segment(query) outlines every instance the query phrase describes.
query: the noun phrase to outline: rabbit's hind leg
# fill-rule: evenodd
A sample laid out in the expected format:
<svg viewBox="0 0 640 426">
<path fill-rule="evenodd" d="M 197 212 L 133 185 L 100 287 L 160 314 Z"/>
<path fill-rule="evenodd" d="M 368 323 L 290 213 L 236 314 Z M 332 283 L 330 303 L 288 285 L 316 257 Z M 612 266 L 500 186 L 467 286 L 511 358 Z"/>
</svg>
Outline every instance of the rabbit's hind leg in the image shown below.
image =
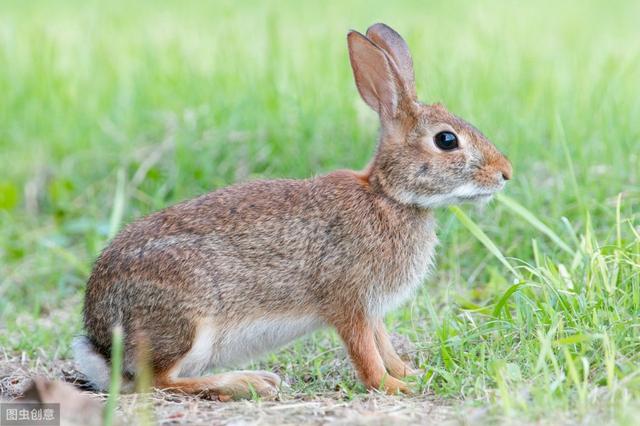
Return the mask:
<svg viewBox="0 0 640 426">
<path fill-rule="evenodd" d="M 163 363 L 161 368 L 155 370 L 155 387 L 163 389 L 198 395 L 223 401 L 234 399 L 248 399 L 257 396 L 264 398 L 271 398 L 276 396 L 281 380 L 277 375 L 264 371 L 234 371 L 211 375 L 201 375 L 206 371 L 215 366 L 219 347 L 216 343 L 219 330 L 213 325 L 213 321 L 205 319 L 193 322 L 197 324 L 192 336 L 189 350 L 179 358 L 173 358 L 170 363 Z"/>
<path fill-rule="evenodd" d="M 167 375 L 156 376 L 155 383 L 156 387 L 164 390 L 199 395 L 208 399 L 216 399 L 223 401 L 242 399 L 250 399 L 257 396 L 268 399 L 276 397 L 281 381 L 280 377 L 275 374 L 264 371 L 234 371 L 201 377 L 173 378 Z"/>
</svg>

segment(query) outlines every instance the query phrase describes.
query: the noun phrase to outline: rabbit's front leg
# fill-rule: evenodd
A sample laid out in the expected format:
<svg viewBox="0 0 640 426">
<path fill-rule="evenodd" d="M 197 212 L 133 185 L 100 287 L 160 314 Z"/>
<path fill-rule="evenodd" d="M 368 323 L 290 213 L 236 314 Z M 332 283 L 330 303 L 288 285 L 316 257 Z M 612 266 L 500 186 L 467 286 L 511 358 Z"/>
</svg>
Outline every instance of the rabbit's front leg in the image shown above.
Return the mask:
<svg viewBox="0 0 640 426">
<path fill-rule="evenodd" d="M 390 375 L 399 379 L 407 376 L 419 374 L 421 370 L 417 370 L 408 365 L 402 360 L 395 350 L 390 340 L 385 326 L 383 320 L 378 320 L 376 324 L 374 332 L 376 345 L 383 361 L 384 366 Z"/>
<path fill-rule="evenodd" d="M 376 343 L 375 332 L 376 320 L 368 318 L 363 314 L 356 314 L 334 322 L 334 326 L 344 342 L 352 362 L 366 388 L 384 390 L 387 394 L 411 393 L 409 389 L 405 383 L 388 374 Z"/>
</svg>

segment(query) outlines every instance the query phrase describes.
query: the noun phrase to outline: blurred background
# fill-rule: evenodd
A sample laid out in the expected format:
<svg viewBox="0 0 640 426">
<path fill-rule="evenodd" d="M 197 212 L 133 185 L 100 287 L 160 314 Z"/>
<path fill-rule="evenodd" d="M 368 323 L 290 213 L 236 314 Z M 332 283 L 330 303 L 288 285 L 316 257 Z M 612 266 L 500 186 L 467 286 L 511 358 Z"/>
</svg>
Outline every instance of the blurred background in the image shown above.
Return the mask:
<svg viewBox="0 0 640 426">
<path fill-rule="evenodd" d="M 621 217 L 638 217 L 640 166 L 640 2 L 632 0 L 523 2 L 506 0 L 454 1 L 194 1 L 2 0 L 0 8 L 0 345 L 8 352 L 46 358 L 67 357 L 70 336 L 79 332 L 82 291 L 94 258 L 125 222 L 180 200 L 242 180 L 281 177 L 304 178 L 339 168 L 363 169 L 375 150 L 377 116 L 361 101 L 354 86 L 346 48 L 346 33 L 351 28 L 363 31 L 371 24 L 382 20 L 404 36 L 413 52 L 419 98 L 426 102 L 439 102 L 483 131 L 513 162 L 515 175 L 506 192 L 569 241 L 588 223 L 605 239 L 612 234 L 618 193 L 624 194 Z M 508 283 L 503 266 L 446 211 L 440 212 L 439 270 L 426 288 L 438 312 L 451 312 L 468 301 L 481 305 L 496 298 Z M 464 208 L 507 256 L 527 262 L 534 255 L 530 240 L 537 237 L 540 249 L 552 257 L 562 252 L 523 220 L 518 220 L 500 203 L 481 210 Z M 407 310 L 393 318 L 409 322 L 412 314 Z"/>
</svg>

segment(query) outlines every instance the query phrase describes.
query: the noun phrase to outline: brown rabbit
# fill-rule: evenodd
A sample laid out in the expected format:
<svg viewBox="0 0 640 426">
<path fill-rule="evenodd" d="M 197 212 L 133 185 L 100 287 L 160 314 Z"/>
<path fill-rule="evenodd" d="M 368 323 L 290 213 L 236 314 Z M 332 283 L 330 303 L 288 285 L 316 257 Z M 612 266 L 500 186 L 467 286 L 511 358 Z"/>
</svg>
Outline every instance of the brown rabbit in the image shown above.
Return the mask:
<svg viewBox="0 0 640 426">
<path fill-rule="evenodd" d="M 364 35 L 352 30 L 348 35 L 349 54 L 357 88 L 364 101 L 379 114 L 381 126 L 379 142 L 374 158 L 364 171 L 343 170 L 307 180 L 256 181 L 224 188 L 154 213 L 127 226 L 99 256 L 87 285 L 84 318 L 87 335 L 74 340 L 74 352 L 79 368 L 99 390 L 108 388 L 112 329 L 121 325 L 125 338 L 123 377 L 131 384 L 142 351 L 149 359 L 155 386 L 227 399 L 249 397 L 254 391 L 263 396 L 272 395 L 281 383 L 277 375 L 267 372 L 241 371 L 202 376 L 208 369 L 240 363 L 283 345 L 322 326 L 332 326 L 340 336 L 363 383 L 370 389 L 383 388 L 387 393 L 410 392 L 402 378 L 413 372 L 396 354 L 383 323 L 384 315 L 408 299 L 425 279 L 430 269 L 437 240 L 433 208 L 447 204 L 487 199 L 511 177 L 511 164 L 479 131 L 438 104 L 425 105 L 416 100 L 412 60 L 406 43 L 394 30 L 383 24 L 374 24 Z"/>
</svg>

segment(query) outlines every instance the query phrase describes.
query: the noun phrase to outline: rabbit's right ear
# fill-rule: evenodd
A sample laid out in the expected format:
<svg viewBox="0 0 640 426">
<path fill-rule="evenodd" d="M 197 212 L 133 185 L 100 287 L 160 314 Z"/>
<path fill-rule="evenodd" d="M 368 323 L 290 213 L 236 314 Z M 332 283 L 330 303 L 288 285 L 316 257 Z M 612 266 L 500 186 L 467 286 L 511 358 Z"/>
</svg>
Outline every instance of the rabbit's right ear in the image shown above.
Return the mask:
<svg viewBox="0 0 640 426">
<path fill-rule="evenodd" d="M 368 28 L 365 36 L 384 50 L 392 58 L 400 73 L 405 84 L 405 89 L 412 99 L 416 99 L 415 80 L 412 57 L 407 44 L 403 38 L 395 30 L 383 23 L 376 23 Z"/>
<path fill-rule="evenodd" d="M 356 85 L 361 96 L 366 103 L 380 115 L 381 119 L 390 119 L 397 115 L 399 102 L 404 90 L 400 75 L 396 66 L 384 51 L 365 36 L 356 31 L 349 31 L 348 36 L 348 43 L 349 55 Z"/>
</svg>

